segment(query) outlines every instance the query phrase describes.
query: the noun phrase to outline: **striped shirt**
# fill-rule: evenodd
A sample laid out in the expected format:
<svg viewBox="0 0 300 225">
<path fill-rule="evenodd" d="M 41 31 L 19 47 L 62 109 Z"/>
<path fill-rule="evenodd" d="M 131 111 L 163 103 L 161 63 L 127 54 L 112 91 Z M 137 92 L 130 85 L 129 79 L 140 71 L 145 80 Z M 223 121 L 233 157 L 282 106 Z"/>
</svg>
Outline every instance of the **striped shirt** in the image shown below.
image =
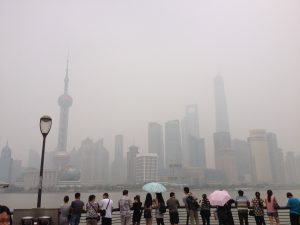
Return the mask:
<svg viewBox="0 0 300 225">
<path fill-rule="evenodd" d="M 243 211 L 248 210 L 248 206 L 249 202 L 248 198 L 245 196 L 237 196 L 236 198 L 236 202 L 237 210 L 239 211 Z"/>
</svg>

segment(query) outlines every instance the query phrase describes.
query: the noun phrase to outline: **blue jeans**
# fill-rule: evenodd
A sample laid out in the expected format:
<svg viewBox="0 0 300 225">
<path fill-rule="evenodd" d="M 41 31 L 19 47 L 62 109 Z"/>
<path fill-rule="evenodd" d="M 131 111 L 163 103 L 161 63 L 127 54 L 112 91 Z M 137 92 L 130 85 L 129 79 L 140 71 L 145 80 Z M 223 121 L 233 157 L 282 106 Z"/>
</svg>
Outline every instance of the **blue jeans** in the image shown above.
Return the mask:
<svg viewBox="0 0 300 225">
<path fill-rule="evenodd" d="M 70 224 L 73 225 L 78 225 L 80 222 L 80 216 L 75 214 L 74 213 L 71 217 L 71 221 Z"/>
</svg>

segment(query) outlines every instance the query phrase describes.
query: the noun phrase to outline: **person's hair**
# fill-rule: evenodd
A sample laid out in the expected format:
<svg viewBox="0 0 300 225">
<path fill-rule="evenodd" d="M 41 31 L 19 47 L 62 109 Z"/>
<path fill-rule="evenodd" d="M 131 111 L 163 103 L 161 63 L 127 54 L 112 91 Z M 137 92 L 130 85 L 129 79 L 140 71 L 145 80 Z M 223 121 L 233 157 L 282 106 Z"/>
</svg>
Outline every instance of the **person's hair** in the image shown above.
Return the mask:
<svg viewBox="0 0 300 225">
<path fill-rule="evenodd" d="M 149 208 L 152 204 L 152 198 L 151 193 L 147 193 L 144 204 L 145 206 L 145 207 Z"/>
<path fill-rule="evenodd" d="M 140 202 L 140 195 L 137 195 L 134 197 L 137 202 Z"/>
<path fill-rule="evenodd" d="M 289 197 L 293 197 L 292 193 L 291 192 L 287 192 L 286 196 L 289 198 Z"/>
<path fill-rule="evenodd" d="M 78 193 L 75 193 L 75 198 L 77 198 L 75 199 L 80 198 L 80 193 L 76 192 Z"/>
<path fill-rule="evenodd" d="M 127 195 L 128 194 L 128 190 L 123 190 L 123 195 Z"/>
<path fill-rule="evenodd" d="M 93 195 L 89 195 L 88 201 L 90 202 L 94 200 L 95 200 L 95 195 L 91 194 Z"/>
<path fill-rule="evenodd" d="M 163 203 L 164 204 L 165 203 L 163 198 L 162 193 L 156 193 L 156 196 L 158 203 Z"/>
<path fill-rule="evenodd" d="M 103 195 L 106 199 L 107 198 L 109 197 L 108 193 L 105 192 Z"/>
<path fill-rule="evenodd" d="M 184 189 L 183 189 L 185 193 L 189 193 L 189 187 L 184 187 Z"/>
<path fill-rule="evenodd" d="M 255 192 L 255 195 L 258 200 L 260 197 L 260 192 Z"/>
<path fill-rule="evenodd" d="M 175 193 L 174 192 L 170 192 L 170 197 L 176 196 L 175 195 Z"/>
<path fill-rule="evenodd" d="M 239 196 L 243 196 L 244 192 L 241 190 L 238 191 Z"/>
<path fill-rule="evenodd" d="M 205 194 L 203 194 L 202 197 L 203 199 L 207 199 L 207 195 Z"/>
<path fill-rule="evenodd" d="M 268 202 L 271 202 L 271 197 L 273 194 L 272 190 L 268 189 L 270 190 L 267 190 L 267 198 Z"/>
<path fill-rule="evenodd" d="M 69 201 L 69 196 L 67 195 L 65 196 L 64 197 L 64 203 L 68 203 Z"/>
<path fill-rule="evenodd" d="M 0 214 L 5 212 L 9 217 L 10 223 L 11 224 L 12 224 L 12 220 L 11 213 L 8 207 L 3 205 L 0 205 Z"/>
</svg>

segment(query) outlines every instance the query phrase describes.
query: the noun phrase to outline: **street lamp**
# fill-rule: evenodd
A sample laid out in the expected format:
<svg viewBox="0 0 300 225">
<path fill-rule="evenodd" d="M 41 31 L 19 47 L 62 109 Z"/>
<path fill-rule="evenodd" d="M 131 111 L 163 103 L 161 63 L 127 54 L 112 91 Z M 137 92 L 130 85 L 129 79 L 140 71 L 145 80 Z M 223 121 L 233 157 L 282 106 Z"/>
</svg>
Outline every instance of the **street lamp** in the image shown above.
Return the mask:
<svg viewBox="0 0 300 225">
<path fill-rule="evenodd" d="M 52 123 L 52 121 L 51 117 L 45 115 L 40 118 L 40 130 L 43 136 L 43 143 L 41 159 L 40 169 L 39 186 L 37 204 L 37 208 L 40 208 L 41 206 L 42 185 L 43 177 L 44 156 L 46 137 L 50 131 Z"/>
</svg>

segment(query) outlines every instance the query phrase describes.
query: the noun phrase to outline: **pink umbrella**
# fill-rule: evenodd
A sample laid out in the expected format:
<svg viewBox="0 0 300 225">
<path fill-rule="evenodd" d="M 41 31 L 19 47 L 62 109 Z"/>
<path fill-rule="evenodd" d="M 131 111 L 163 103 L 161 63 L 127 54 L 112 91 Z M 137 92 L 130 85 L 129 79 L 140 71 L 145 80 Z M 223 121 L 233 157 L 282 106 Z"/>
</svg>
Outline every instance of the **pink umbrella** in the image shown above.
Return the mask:
<svg viewBox="0 0 300 225">
<path fill-rule="evenodd" d="M 209 199 L 211 205 L 216 206 L 224 206 L 227 202 L 227 201 L 231 199 L 231 198 L 229 194 L 226 190 L 216 190 L 208 196 L 208 200 Z"/>
</svg>

